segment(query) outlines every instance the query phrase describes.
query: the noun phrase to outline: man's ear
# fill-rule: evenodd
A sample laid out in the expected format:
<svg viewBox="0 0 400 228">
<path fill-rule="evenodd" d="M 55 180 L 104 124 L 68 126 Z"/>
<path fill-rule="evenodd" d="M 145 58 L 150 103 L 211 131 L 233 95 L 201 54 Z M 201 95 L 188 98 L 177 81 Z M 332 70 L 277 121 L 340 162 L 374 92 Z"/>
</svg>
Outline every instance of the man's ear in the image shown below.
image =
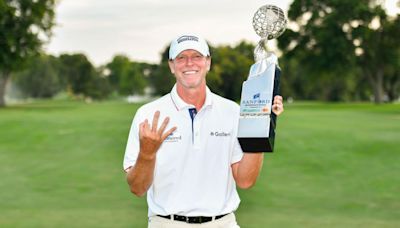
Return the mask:
<svg viewBox="0 0 400 228">
<path fill-rule="evenodd" d="M 175 72 L 174 68 L 174 64 L 172 60 L 168 60 L 169 67 L 172 74 L 176 73 Z"/>
<path fill-rule="evenodd" d="M 211 57 L 208 57 L 207 60 L 207 71 L 210 71 L 211 63 Z"/>
</svg>

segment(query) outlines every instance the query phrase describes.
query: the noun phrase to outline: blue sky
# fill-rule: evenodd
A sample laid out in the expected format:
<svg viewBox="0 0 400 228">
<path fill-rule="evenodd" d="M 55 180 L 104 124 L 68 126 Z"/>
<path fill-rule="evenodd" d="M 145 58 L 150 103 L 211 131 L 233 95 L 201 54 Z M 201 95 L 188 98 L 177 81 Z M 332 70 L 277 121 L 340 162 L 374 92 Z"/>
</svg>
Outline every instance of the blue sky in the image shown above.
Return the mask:
<svg viewBox="0 0 400 228">
<path fill-rule="evenodd" d="M 86 54 L 96 66 L 109 62 L 115 54 L 124 54 L 136 61 L 144 61 L 156 63 L 160 60 L 160 52 L 167 46 L 171 39 L 182 33 L 189 32 L 201 35 L 213 45 L 230 44 L 235 44 L 242 40 L 247 40 L 255 43 L 260 39 L 254 32 L 251 24 L 253 15 L 260 6 L 267 4 L 273 4 L 280 7 L 286 12 L 292 0 L 249 0 L 245 1 L 235 0 L 206 0 L 198 1 L 176 0 L 87 0 L 62 0 L 56 8 L 56 19 L 57 25 L 54 29 L 52 39 L 45 49 L 50 53 L 54 54 L 79 52 Z"/>
</svg>

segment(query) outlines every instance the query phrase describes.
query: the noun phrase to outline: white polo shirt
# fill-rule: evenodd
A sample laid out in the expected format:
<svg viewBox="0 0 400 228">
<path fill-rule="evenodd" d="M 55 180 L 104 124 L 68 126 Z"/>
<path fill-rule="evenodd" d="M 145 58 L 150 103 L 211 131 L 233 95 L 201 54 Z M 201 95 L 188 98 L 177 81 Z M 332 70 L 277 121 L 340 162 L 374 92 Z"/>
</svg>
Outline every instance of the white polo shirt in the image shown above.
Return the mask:
<svg viewBox="0 0 400 228">
<path fill-rule="evenodd" d="M 240 202 L 232 172 L 231 165 L 241 160 L 243 153 L 237 139 L 238 119 L 240 110 L 238 104 L 212 93 L 207 87 L 205 103 L 195 116 L 193 122 L 188 110 L 195 107 L 186 103 L 178 96 L 175 85 L 170 93 L 138 109 L 133 120 L 126 148 L 123 166 L 125 170 L 135 164 L 139 150 L 138 125 L 147 118 L 151 122 L 154 114 L 158 109 L 160 113 L 159 126 L 167 115 L 170 119 L 167 130 L 176 125 L 177 129 L 163 143 L 157 153 L 153 182 L 147 193 L 147 198 L 150 216 L 157 214 L 162 215 L 175 214 L 189 216 L 214 216 L 229 213 L 236 210 Z"/>
</svg>

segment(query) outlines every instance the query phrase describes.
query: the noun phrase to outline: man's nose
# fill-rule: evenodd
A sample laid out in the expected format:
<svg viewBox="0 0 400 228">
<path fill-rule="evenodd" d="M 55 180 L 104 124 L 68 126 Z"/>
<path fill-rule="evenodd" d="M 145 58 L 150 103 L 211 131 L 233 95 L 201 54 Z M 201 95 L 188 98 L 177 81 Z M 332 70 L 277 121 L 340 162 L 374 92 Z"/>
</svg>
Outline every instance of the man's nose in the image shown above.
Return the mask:
<svg viewBox="0 0 400 228">
<path fill-rule="evenodd" d="M 188 65 L 193 65 L 193 58 L 192 57 L 188 57 L 186 63 Z"/>
</svg>

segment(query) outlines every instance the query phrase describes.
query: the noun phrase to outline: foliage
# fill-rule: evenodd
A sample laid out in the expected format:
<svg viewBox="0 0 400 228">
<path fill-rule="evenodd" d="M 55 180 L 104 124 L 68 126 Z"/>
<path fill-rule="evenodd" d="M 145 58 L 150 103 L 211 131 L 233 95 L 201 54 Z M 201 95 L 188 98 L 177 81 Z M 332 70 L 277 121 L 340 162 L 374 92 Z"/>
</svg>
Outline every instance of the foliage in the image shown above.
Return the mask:
<svg viewBox="0 0 400 228">
<path fill-rule="evenodd" d="M 375 102 L 379 103 L 383 101 L 383 95 L 388 93 L 388 89 L 384 90 L 385 82 L 391 78 L 385 70 L 389 65 L 393 66 L 391 60 L 400 58 L 397 45 L 395 40 L 399 33 L 398 23 L 387 15 L 378 1 L 370 0 L 355 1 L 339 0 L 332 1 L 328 0 L 315 1 L 309 0 L 295 0 L 290 7 L 288 15 L 290 20 L 297 25 L 288 30 L 279 40 L 279 46 L 284 52 L 284 56 L 289 59 L 293 58 L 297 65 L 301 66 L 304 77 L 311 77 L 307 81 L 322 89 L 324 84 L 330 88 L 334 86 L 332 93 L 351 92 L 344 97 L 355 96 L 354 88 L 359 88 L 364 86 L 354 85 L 353 81 L 370 84 L 370 90 L 374 94 Z M 348 100 L 342 97 L 333 97 L 329 95 L 327 100 Z M 391 77 L 397 84 L 400 79 Z M 285 60 L 289 63 L 293 60 Z"/>
<path fill-rule="evenodd" d="M 100 72 L 96 71 L 97 73 L 91 78 L 90 82 L 87 86 L 85 94 L 85 96 L 98 100 L 107 99 L 112 92 L 112 88 L 107 78 L 103 76 L 102 76 Z"/>
<path fill-rule="evenodd" d="M 36 98 L 49 98 L 53 96 L 65 87 L 58 73 L 58 60 L 56 57 L 43 54 L 31 58 L 31 59 L 28 63 L 26 69 L 20 72 L 13 74 L 13 80 L 26 96 Z"/>
<path fill-rule="evenodd" d="M 145 77 L 145 75 L 148 69 L 151 69 L 150 64 L 148 64 L 133 62 L 126 56 L 122 55 L 116 55 L 111 62 L 107 64 L 106 68 L 108 69 L 109 73 L 108 77 L 113 88 L 113 89 L 117 91 L 122 95 L 143 94 L 147 83 Z"/>
<path fill-rule="evenodd" d="M 111 92 L 111 87 L 108 80 L 103 77 L 94 67 L 84 54 L 63 54 L 59 56 L 60 66 L 60 75 L 66 79 L 67 83 L 67 90 L 74 95 L 80 96 L 80 95 L 98 99 L 106 98 Z"/>
<path fill-rule="evenodd" d="M 242 41 L 237 45 L 233 47 L 227 46 L 221 46 L 213 48 L 212 59 L 212 68 L 210 73 L 208 77 L 208 81 L 210 88 L 220 95 L 232 100 L 239 101 L 241 94 L 242 83 L 247 79 L 250 66 L 254 63 L 253 56 L 254 45 Z"/>
<path fill-rule="evenodd" d="M 87 92 L 87 88 L 91 80 L 95 73 L 95 70 L 93 66 L 84 54 L 62 54 L 59 58 L 61 63 L 60 72 L 62 76 L 66 78 L 68 86 L 72 93 L 77 95 L 82 94 L 82 95 Z"/>
<path fill-rule="evenodd" d="M 9 78 L 11 71 L 20 70 L 29 57 L 39 52 L 43 43 L 43 39 L 50 37 L 52 28 L 54 24 L 54 10 L 56 2 L 55 0 L 40 0 L 36 1 L 22 0 L 0 0 L 0 107 L 5 105 L 4 100 L 5 87 Z"/>
<path fill-rule="evenodd" d="M 163 95 L 168 93 L 172 90 L 171 89 L 175 83 L 175 77 L 170 71 L 168 63 L 169 59 L 169 46 L 162 51 L 161 57 L 161 61 L 160 63 L 149 76 L 149 81 L 154 91 L 155 96 L 156 95 Z"/>
</svg>

